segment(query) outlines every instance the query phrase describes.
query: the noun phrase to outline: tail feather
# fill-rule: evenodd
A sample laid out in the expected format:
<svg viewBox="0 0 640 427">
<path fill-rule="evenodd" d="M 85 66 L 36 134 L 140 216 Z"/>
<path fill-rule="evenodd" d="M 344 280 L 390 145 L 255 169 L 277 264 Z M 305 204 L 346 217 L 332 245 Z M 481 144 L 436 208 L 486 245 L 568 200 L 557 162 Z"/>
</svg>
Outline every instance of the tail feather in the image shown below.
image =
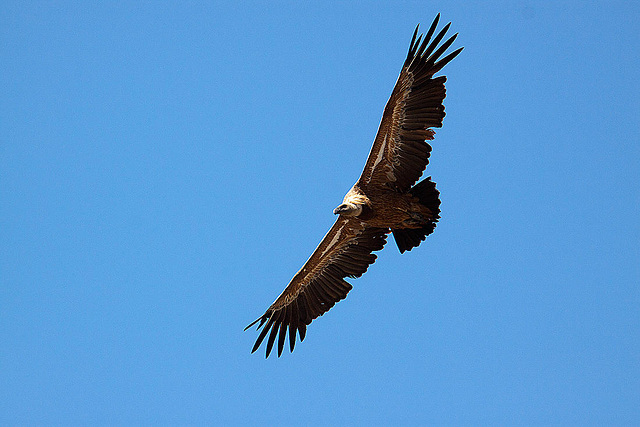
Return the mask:
<svg viewBox="0 0 640 427">
<path fill-rule="evenodd" d="M 411 189 L 409 193 L 418 198 L 420 203 L 431 211 L 433 215 L 421 228 L 409 228 L 392 230 L 397 246 L 401 253 L 409 251 L 420 244 L 430 234 L 434 231 L 437 222 L 440 217 L 440 205 L 439 192 L 436 188 L 435 184 L 429 177 L 420 182 Z"/>
</svg>

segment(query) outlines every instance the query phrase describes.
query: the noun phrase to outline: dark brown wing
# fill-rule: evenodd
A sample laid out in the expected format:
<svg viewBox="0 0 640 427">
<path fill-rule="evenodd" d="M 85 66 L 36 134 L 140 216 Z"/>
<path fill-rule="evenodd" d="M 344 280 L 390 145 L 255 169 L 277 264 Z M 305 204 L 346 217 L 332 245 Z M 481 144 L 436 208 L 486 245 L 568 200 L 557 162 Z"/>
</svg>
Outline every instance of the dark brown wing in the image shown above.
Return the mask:
<svg viewBox="0 0 640 427">
<path fill-rule="evenodd" d="M 441 76 L 433 79 L 434 74 L 440 70 L 461 52 L 461 47 L 440 60 L 439 58 L 450 46 L 458 35 L 454 35 L 438 47 L 449 27 L 449 23 L 429 42 L 437 26 L 439 18 L 438 14 L 422 41 L 422 35 L 416 39 L 418 26 L 415 30 L 407 57 L 391 96 L 385 108 L 378 132 L 358 184 L 362 188 L 372 185 L 385 185 L 397 191 L 406 192 L 418 180 L 428 163 L 431 147 L 426 141 L 433 139 L 434 132 L 429 128 L 442 126 L 442 121 L 445 115 L 443 103 L 446 93 L 444 85 L 447 77 Z"/>
<path fill-rule="evenodd" d="M 352 287 L 344 278 L 361 276 L 377 258 L 372 252 L 382 249 L 386 241 L 387 229 L 366 227 L 361 221 L 340 216 L 301 270 L 297 273 L 282 293 L 261 317 L 246 327 L 245 330 L 259 322 L 258 330 L 263 327 L 251 352 L 256 351 L 269 332 L 266 351 L 268 358 L 279 331 L 278 348 L 278 357 L 282 353 L 288 329 L 289 334 L 290 352 L 295 348 L 296 330 L 303 341 L 306 333 L 306 327 L 314 319 L 328 311 L 337 302 L 345 298 Z"/>
</svg>

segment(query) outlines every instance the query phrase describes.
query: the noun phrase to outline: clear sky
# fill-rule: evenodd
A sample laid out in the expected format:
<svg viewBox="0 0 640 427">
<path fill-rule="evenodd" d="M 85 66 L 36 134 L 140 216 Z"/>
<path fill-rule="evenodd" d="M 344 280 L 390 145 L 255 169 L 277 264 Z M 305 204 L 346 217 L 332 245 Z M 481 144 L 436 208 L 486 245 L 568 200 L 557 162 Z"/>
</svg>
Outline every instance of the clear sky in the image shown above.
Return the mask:
<svg viewBox="0 0 640 427">
<path fill-rule="evenodd" d="M 0 13 L 0 425 L 113 425 L 232 424 L 327 425 L 521 424 L 640 425 L 640 7 L 638 2 L 327 2 L 314 6 L 288 2 L 1 2 Z M 437 132 L 429 169 L 441 192 L 442 218 L 434 234 L 418 248 L 401 256 L 391 240 L 347 298 L 309 326 L 306 340 L 279 358 L 249 353 L 257 334 L 242 328 L 263 313 L 309 256 L 335 219 L 332 211 L 359 176 L 417 22 L 425 29 L 438 12 L 459 36 L 452 48 L 465 46 L 464 52 L 443 70 L 448 77 L 445 126 Z"/>
</svg>

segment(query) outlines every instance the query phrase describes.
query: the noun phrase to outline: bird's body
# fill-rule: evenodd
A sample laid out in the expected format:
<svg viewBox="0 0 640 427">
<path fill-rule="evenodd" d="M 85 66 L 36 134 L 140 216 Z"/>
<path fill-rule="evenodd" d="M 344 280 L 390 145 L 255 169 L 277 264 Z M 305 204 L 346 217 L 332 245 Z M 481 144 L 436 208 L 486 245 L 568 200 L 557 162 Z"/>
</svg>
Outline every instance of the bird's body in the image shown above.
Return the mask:
<svg viewBox="0 0 640 427">
<path fill-rule="evenodd" d="M 436 214 L 420 203 L 418 198 L 409 193 L 401 193 L 396 191 L 373 186 L 369 188 L 362 189 L 358 186 L 354 185 L 344 198 L 343 204 L 362 205 L 362 213 L 356 216 L 368 226 L 392 229 L 419 228 L 418 218 L 424 218 L 425 222 L 431 219 L 437 219 Z"/>
<path fill-rule="evenodd" d="M 287 333 L 292 352 L 297 333 L 302 341 L 306 334 L 306 327 L 312 320 L 328 311 L 336 302 L 346 297 L 352 287 L 344 278 L 361 276 L 377 257 L 372 253 L 383 248 L 388 234 L 392 232 L 401 253 L 417 246 L 433 231 L 439 218 L 440 204 L 439 193 L 430 177 L 416 184 L 428 163 L 431 147 L 426 141 L 434 138 L 432 127 L 441 127 L 444 116 L 445 76 L 432 76 L 461 52 L 460 48 L 441 59 L 439 58 L 455 40 L 456 34 L 438 46 L 448 29 L 449 23 L 431 40 L 439 19 L 438 15 L 424 37 L 416 38 L 418 27 L 414 33 L 409 52 L 390 98 L 385 108 L 378 132 L 361 176 L 334 211 L 339 217 L 308 260 L 281 294 L 262 316 L 252 323 L 247 328 L 259 322 L 258 329 L 263 328 L 252 351 L 256 350 L 269 333 L 266 353 L 268 358 L 277 337 L 278 341 L 278 357 L 282 352 Z"/>
</svg>

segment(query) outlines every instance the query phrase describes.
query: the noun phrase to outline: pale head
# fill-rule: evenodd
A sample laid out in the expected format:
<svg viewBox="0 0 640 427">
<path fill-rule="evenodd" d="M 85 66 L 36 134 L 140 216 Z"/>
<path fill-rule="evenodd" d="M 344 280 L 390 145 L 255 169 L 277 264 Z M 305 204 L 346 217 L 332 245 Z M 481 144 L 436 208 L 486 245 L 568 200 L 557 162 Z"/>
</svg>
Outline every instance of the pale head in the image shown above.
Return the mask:
<svg viewBox="0 0 640 427">
<path fill-rule="evenodd" d="M 337 214 L 349 217 L 354 217 L 360 215 L 362 212 L 362 205 L 358 204 L 350 203 L 344 203 L 335 208 L 333 212 L 337 215 Z"/>
</svg>

